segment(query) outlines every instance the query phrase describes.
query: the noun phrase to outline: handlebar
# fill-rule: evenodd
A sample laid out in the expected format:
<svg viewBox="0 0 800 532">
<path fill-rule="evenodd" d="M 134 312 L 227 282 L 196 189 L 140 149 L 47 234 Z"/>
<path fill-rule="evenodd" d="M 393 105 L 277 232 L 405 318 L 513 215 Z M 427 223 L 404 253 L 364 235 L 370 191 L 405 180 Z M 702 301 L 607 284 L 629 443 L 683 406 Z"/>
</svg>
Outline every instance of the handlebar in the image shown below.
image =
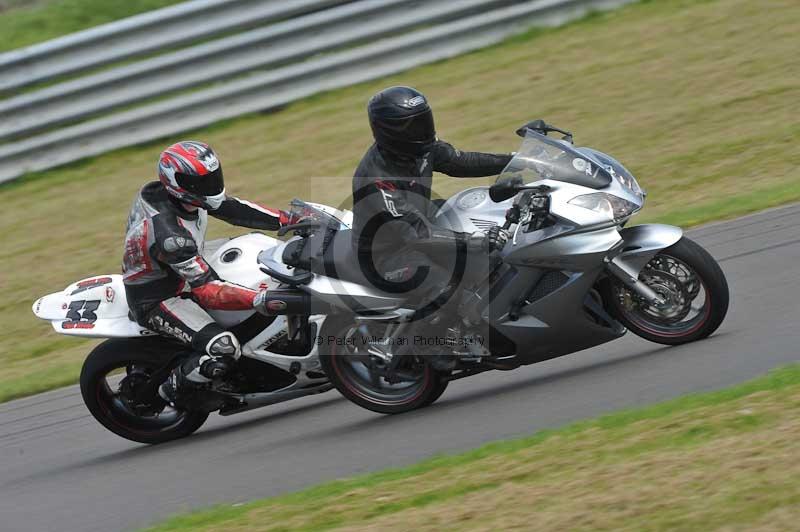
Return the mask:
<svg viewBox="0 0 800 532">
<path fill-rule="evenodd" d="M 513 187 L 520 191 L 524 192 L 514 204 L 513 206 L 506 211 L 506 220 L 501 229 L 508 230 L 512 225 L 517 224 L 518 226 L 515 232 L 515 239 L 521 225 L 528 225 L 529 227 L 533 224 L 534 229 L 539 229 L 549 213 L 549 197 L 547 194 L 552 188 L 546 185 L 538 185 L 528 186 L 520 185 Z"/>
<path fill-rule="evenodd" d="M 316 221 L 306 221 L 300 223 L 289 225 L 283 226 L 278 230 L 277 235 L 280 237 L 285 236 L 288 232 L 297 230 L 312 229 L 318 229 L 322 224 Z"/>
</svg>

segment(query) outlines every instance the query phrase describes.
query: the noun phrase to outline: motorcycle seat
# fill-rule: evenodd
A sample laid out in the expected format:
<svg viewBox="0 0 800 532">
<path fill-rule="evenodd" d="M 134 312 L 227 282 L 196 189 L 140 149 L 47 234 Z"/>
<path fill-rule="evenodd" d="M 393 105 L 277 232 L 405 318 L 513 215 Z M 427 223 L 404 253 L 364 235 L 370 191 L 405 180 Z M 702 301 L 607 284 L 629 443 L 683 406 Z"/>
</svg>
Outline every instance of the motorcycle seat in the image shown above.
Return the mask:
<svg viewBox="0 0 800 532">
<path fill-rule="evenodd" d="M 352 230 L 338 230 L 331 238 L 324 250 L 321 260 L 314 261 L 312 271 L 317 274 L 363 285 L 372 286 L 371 282 L 365 276 L 352 243 Z"/>
</svg>

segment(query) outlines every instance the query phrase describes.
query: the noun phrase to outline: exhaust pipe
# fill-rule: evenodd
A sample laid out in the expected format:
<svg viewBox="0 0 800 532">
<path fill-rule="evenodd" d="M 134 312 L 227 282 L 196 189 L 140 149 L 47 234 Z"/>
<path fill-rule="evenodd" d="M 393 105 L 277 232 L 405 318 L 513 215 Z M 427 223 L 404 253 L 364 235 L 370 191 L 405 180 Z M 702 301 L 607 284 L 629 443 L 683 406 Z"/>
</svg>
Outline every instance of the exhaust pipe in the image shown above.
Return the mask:
<svg viewBox="0 0 800 532">
<path fill-rule="evenodd" d="M 265 392 L 233 396 L 241 402 L 233 405 L 223 406 L 219 411 L 220 416 L 228 416 L 242 412 L 288 401 L 298 398 L 326 392 L 334 388 L 333 384 L 326 382 L 312 387 L 289 390 L 279 390 L 272 392 Z"/>
</svg>

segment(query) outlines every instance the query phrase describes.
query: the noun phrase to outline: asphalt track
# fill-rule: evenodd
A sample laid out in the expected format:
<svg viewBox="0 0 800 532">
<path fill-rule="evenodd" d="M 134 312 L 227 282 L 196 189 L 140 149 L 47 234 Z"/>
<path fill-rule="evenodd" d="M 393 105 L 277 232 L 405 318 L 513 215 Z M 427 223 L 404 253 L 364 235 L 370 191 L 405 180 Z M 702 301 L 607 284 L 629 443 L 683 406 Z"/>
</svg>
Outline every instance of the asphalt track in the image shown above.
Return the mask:
<svg viewBox="0 0 800 532">
<path fill-rule="evenodd" d="M 800 360 L 800 330 L 797 326 L 800 292 L 800 204 L 690 231 L 689 235 L 707 247 L 721 263 L 732 289 L 731 313 L 717 334 L 708 340 L 676 348 L 661 347 L 631 336 L 608 345 L 511 372 L 492 372 L 454 383 L 435 406 L 403 416 L 384 417 L 358 408 L 332 392 L 227 418 L 214 416 L 194 437 L 154 448 L 135 444 L 107 432 L 88 415 L 76 386 L 0 405 L 0 531 L 108 531 L 136 529 L 176 513 L 217 503 L 234 503 L 291 491 L 323 481 L 414 462 L 437 453 L 468 449 L 492 440 L 522 435 L 622 408 L 656 402 L 690 392 L 717 389 L 764 373 L 771 368 Z"/>
</svg>

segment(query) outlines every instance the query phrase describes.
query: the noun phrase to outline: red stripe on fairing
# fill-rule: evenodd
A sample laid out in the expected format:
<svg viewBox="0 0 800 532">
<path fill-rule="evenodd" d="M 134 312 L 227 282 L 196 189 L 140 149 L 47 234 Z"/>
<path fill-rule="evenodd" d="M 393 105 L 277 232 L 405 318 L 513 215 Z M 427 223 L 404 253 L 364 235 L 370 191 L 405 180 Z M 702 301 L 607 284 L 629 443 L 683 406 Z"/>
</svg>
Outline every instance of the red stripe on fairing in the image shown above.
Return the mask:
<svg viewBox="0 0 800 532">
<path fill-rule="evenodd" d="M 94 323 L 86 322 L 62 322 L 62 329 L 92 329 L 96 326 Z"/>
<path fill-rule="evenodd" d="M 88 287 L 94 285 L 100 285 L 107 284 L 112 282 L 112 278 L 108 277 L 97 277 L 99 278 L 94 278 L 78 282 L 76 287 L 83 288 Z"/>
<path fill-rule="evenodd" d="M 253 290 L 220 281 L 213 281 L 192 289 L 192 293 L 195 297 L 197 301 L 203 308 L 211 310 L 249 310 L 253 308 L 253 300 L 257 292 Z"/>
</svg>

